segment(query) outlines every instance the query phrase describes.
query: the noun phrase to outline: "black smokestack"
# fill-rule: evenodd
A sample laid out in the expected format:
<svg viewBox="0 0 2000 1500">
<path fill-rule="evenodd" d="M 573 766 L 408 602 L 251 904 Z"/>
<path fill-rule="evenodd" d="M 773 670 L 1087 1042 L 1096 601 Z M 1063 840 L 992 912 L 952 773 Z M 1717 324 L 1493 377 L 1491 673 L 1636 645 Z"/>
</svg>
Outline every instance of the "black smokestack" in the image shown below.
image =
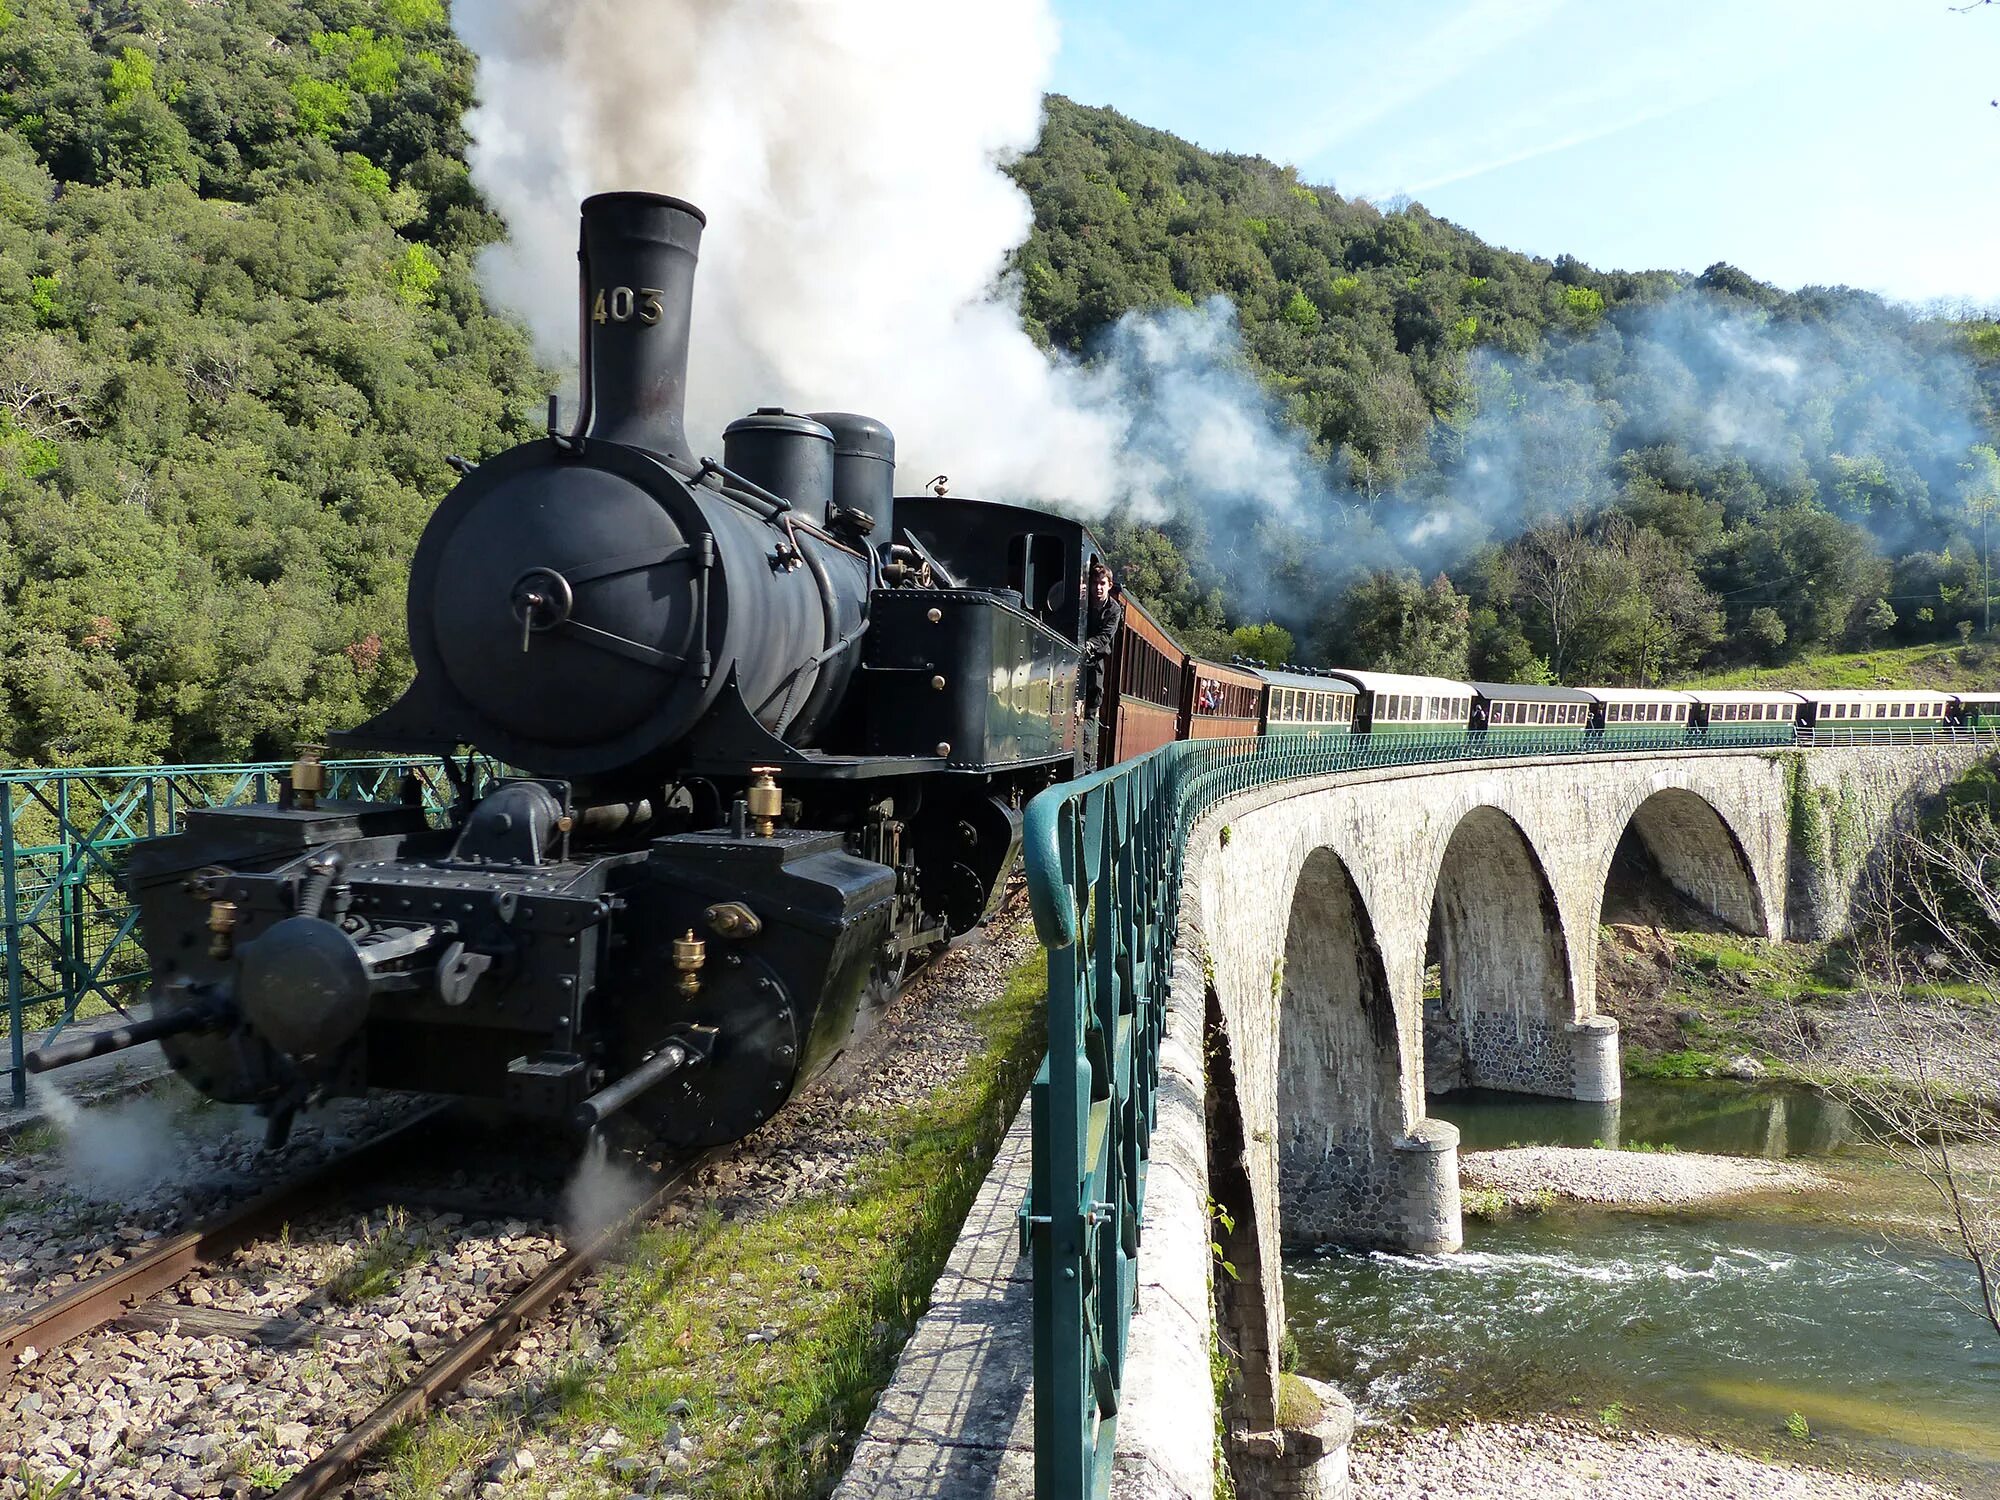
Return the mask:
<svg viewBox="0 0 2000 1500">
<path fill-rule="evenodd" d="M 669 197 L 640 191 L 592 195 L 582 203 L 579 255 L 582 304 L 581 370 L 582 402 L 580 436 L 637 445 L 690 462 L 684 419 L 692 287 L 705 217 L 694 205 Z"/>
</svg>

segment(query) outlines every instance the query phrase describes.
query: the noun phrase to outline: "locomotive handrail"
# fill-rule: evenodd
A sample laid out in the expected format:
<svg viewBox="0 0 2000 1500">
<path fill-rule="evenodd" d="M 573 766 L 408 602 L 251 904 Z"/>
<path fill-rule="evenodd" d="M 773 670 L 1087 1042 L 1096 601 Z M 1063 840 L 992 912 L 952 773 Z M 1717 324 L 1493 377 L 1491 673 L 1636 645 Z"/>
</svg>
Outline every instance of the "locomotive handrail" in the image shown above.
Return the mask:
<svg viewBox="0 0 2000 1500">
<path fill-rule="evenodd" d="M 1763 750 L 1861 745 L 2000 742 L 2000 730 L 1822 725 L 1815 734 L 1776 720 L 1693 728 L 1680 724 L 1510 731 L 1448 728 L 1384 734 L 1277 734 L 1254 739 L 1181 741 L 1041 793 L 1025 809 L 1023 853 L 1031 910 L 1048 958 L 1047 1051 L 1031 1088 L 1032 1184 L 1018 1224 L 1032 1279 L 1035 1493 L 1042 1500 L 1095 1500 L 1108 1494 L 1127 1341 L 1135 1296 L 1147 1165 L 1178 922 L 1185 841 L 1199 819 L 1227 798 L 1260 786 L 1371 768 L 1478 759 L 1600 756 L 1667 750 Z"/>
<path fill-rule="evenodd" d="M 26 1104 L 25 1054 L 30 1021 L 52 1039 L 75 1020 L 79 1004 L 93 995 L 118 1012 L 150 973 L 134 939 L 138 912 L 120 885 L 124 851 L 143 839 L 177 832 L 188 809 L 274 802 L 292 761 L 137 766 L 0 769 L 0 972 L 3 976 L 12 1104 Z M 388 801 L 399 793 L 404 776 L 417 775 L 428 814 L 441 819 L 451 793 L 442 762 L 427 756 L 325 760 L 330 798 Z"/>
</svg>

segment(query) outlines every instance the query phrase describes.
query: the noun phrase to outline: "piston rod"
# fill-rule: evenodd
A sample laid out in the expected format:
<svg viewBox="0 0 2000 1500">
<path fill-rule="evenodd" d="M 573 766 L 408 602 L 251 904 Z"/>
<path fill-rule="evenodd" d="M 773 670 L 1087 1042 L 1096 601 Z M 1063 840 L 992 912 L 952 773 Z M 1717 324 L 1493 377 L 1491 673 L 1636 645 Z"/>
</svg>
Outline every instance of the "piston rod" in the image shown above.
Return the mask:
<svg viewBox="0 0 2000 1500">
<path fill-rule="evenodd" d="M 572 1118 L 580 1129 L 592 1129 L 685 1065 L 689 1057 L 688 1050 L 680 1043 L 670 1042 L 628 1074 L 584 1100 L 577 1106 Z"/>
<path fill-rule="evenodd" d="M 220 1028 L 229 1021 L 233 1009 L 225 1004 L 213 1004 L 181 1010 L 165 1016 L 157 1016 L 28 1052 L 22 1060 L 28 1072 L 38 1074 L 183 1033 Z"/>
</svg>

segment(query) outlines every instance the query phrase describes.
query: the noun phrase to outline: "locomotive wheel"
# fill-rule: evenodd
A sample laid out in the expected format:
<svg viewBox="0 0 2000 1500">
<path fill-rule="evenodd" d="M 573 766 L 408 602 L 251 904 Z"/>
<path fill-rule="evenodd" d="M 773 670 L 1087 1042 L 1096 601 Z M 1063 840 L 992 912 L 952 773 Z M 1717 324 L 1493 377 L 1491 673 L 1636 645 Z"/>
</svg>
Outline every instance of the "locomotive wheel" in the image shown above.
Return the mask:
<svg viewBox="0 0 2000 1500">
<path fill-rule="evenodd" d="M 907 955 L 878 953 L 871 966 L 861 994 L 859 1010 L 866 1015 L 878 1015 L 899 993 L 908 968 Z"/>
</svg>

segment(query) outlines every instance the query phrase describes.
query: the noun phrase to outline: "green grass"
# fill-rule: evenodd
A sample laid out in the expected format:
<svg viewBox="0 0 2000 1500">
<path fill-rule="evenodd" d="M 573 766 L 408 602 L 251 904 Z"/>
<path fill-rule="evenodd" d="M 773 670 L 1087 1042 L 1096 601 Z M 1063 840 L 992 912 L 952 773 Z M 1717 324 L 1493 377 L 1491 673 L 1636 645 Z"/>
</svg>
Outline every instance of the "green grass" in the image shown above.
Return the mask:
<svg viewBox="0 0 2000 1500">
<path fill-rule="evenodd" d="M 1003 995 L 977 1015 L 985 1047 L 961 1075 L 916 1105 L 866 1119 L 879 1145 L 841 1188 L 727 1221 L 716 1217 L 643 1231 L 629 1246 L 609 1289 L 622 1337 L 594 1366 L 578 1359 L 540 1394 L 528 1434 L 581 1443 L 609 1426 L 625 1438 L 627 1454 L 652 1460 L 679 1434 L 693 1443 L 688 1470 L 669 1474 L 669 1489 L 692 1500 L 799 1500 L 824 1493 L 840 1467 L 930 1292 L 1043 1049 L 1046 961 L 1039 951 L 1011 976 Z M 432 1421 L 403 1435 L 393 1450 L 393 1494 L 411 1500 L 440 1493 L 492 1449 L 522 1437 L 503 1412 L 480 1409 Z M 630 1479 L 587 1469 L 536 1479 L 522 1493 L 560 1483 L 565 1494 L 628 1494 Z"/>
<path fill-rule="evenodd" d="M 1320 1421 L 1324 1413 L 1323 1403 L 1298 1375 L 1282 1371 L 1278 1378 L 1277 1420 L 1280 1427 L 1294 1431 L 1309 1429 Z"/>
<path fill-rule="evenodd" d="M 391 1207 L 382 1226 L 364 1239 L 352 1261 L 326 1285 L 327 1295 L 337 1305 L 348 1306 L 366 1302 L 393 1290 L 399 1284 L 403 1270 L 426 1253 L 429 1245 L 423 1233 L 411 1229 L 403 1209 Z"/>
<path fill-rule="evenodd" d="M 1497 1221 L 1546 1212 L 1554 1208 L 1558 1201 L 1553 1189 L 1539 1188 L 1525 1200 L 1511 1199 L 1499 1189 L 1485 1188 L 1464 1188 L 1461 1193 L 1461 1210 L 1465 1217 L 1493 1221 Z"/>
<path fill-rule="evenodd" d="M 1688 684 L 1711 688 L 1786 688 L 1813 687 L 1856 689 L 1917 687 L 1943 690 L 1989 687 L 2000 664 L 2000 656 L 1991 645 L 1962 646 L 1957 641 L 1848 653 L 1808 656 L 1790 664 L 1771 667 L 1747 667 L 1705 675 Z"/>
<path fill-rule="evenodd" d="M 1728 1056 L 1722 1053 L 1689 1049 L 1657 1052 L 1635 1047 L 1629 1050 L 1625 1058 L 1624 1071 L 1628 1077 L 1674 1080 L 1717 1076 L 1728 1062 Z"/>
</svg>

